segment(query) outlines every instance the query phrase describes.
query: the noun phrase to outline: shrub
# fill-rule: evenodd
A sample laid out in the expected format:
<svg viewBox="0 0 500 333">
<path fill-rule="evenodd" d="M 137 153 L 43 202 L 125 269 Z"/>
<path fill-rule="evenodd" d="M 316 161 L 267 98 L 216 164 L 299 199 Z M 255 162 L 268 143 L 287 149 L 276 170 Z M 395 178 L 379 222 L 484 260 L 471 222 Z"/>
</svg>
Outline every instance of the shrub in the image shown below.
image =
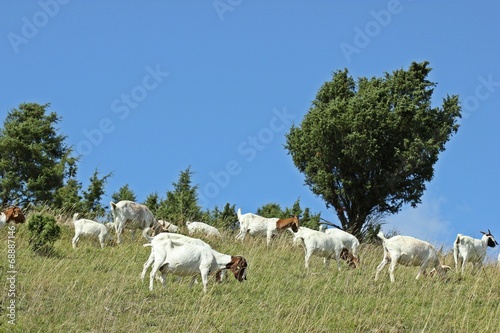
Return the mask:
<svg viewBox="0 0 500 333">
<path fill-rule="evenodd" d="M 53 246 L 56 240 L 60 238 L 60 233 L 61 231 L 59 225 L 56 224 L 56 221 L 53 217 L 41 214 L 33 214 L 28 220 L 28 228 L 30 235 L 29 241 L 30 247 L 33 251 L 39 254 L 50 255 L 53 251 Z"/>
</svg>

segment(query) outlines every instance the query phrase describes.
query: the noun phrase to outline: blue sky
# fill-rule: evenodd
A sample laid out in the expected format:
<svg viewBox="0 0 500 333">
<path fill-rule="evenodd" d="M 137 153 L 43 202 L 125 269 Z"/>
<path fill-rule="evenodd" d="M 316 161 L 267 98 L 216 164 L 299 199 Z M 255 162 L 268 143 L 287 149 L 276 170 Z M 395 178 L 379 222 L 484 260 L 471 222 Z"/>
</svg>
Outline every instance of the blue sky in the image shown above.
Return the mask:
<svg viewBox="0 0 500 333">
<path fill-rule="evenodd" d="M 464 114 L 459 132 L 452 138 L 436 166 L 436 173 L 417 209 L 406 207 L 399 214 L 389 217 L 384 227 L 450 247 L 457 233 L 480 237 L 479 231 L 489 229 L 500 238 L 499 199 L 500 79 L 499 2 L 483 1 L 480 6 L 467 1 L 276 1 L 272 2 L 235 0 L 185 2 L 181 1 L 95 1 L 42 0 L 38 1 L 1 1 L 0 6 L 0 48 L 1 78 L 0 119 L 22 102 L 51 103 L 51 109 L 63 117 L 59 129 L 82 157 L 79 167 L 79 180 L 85 184 L 96 168 L 103 174 L 114 172 L 106 187 L 107 197 L 127 183 L 142 202 L 153 191 L 164 197 L 183 169 L 191 166 L 203 206 L 211 209 L 229 202 L 248 212 L 272 201 L 290 207 L 299 196 L 302 206 L 321 213 L 325 219 L 337 222 L 333 214 L 304 184 L 304 177 L 297 171 L 283 146 L 286 134 L 293 123 L 300 123 L 320 87 L 338 69 L 348 68 L 353 77 L 374 76 L 409 66 L 412 61 L 429 61 L 432 68 L 430 79 L 438 84 L 433 95 L 436 107 L 447 94 L 460 94 Z"/>
</svg>

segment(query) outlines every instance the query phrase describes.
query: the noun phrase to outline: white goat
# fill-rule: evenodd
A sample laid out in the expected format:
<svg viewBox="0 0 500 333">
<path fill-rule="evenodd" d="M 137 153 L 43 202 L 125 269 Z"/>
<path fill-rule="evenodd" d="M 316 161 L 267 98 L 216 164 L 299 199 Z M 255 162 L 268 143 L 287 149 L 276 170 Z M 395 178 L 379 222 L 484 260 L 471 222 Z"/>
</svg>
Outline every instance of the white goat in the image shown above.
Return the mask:
<svg viewBox="0 0 500 333">
<path fill-rule="evenodd" d="M 196 238 L 189 237 L 181 234 L 171 233 L 161 233 L 151 238 L 148 234 L 149 228 L 148 228 L 143 231 L 143 236 L 151 243 L 154 239 L 157 242 L 168 239 L 172 240 L 176 240 L 197 245 L 206 247 L 211 249 L 210 245 L 200 239 Z M 155 256 L 154 255 L 154 248 L 152 248 L 150 255 L 148 259 L 143 266 L 143 270 L 141 274 L 141 280 L 143 281 L 148 268 L 153 264 Z"/>
<path fill-rule="evenodd" d="M 236 279 L 241 282 L 246 279 L 247 262 L 242 256 L 232 256 L 219 253 L 210 248 L 181 241 L 168 238 L 152 238 L 150 243 L 143 246 L 151 246 L 154 254 L 154 262 L 152 270 L 150 274 L 150 281 L 149 290 L 153 290 L 154 277 L 158 271 L 162 272 L 161 277 L 162 284 L 165 285 L 167 271 L 179 276 L 193 276 L 190 285 L 191 287 L 197 275 L 201 274 L 203 289 L 205 293 L 207 292 L 208 276 L 211 273 L 216 273 L 216 277 L 220 277 L 220 271 L 224 269 L 228 269 L 232 271 Z"/>
<path fill-rule="evenodd" d="M 5 214 L 6 213 L 0 212 L 0 229 L 4 227 L 6 225 L 7 217 Z"/>
<path fill-rule="evenodd" d="M 104 223 L 104 224 L 109 231 L 115 230 L 115 223 L 113 222 L 106 222 L 108 223 Z"/>
<path fill-rule="evenodd" d="M 273 218 L 267 218 L 251 213 L 241 214 L 241 208 L 238 208 L 237 214 L 240 225 L 240 230 L 235 239 L 243 241 L 248 233 L 252 236 L 259 235 L 266 235 L 268 247 L 271 243 L 272 237 L 280 231 L 291 228 L 293 232 L 297 232 L 299 225 L 299 219 L 295 216 L 287 219 Z"/>
<path fill-rule="evenodd" d="M 143 230 L 149 227 L 156 229 L 161 227 L 154 216 L 147 206 L 126 200 L 122 200 L 117 203 L 109 202 L 114 220 L 117 239 L 117 244 L 121 243 L 121 235 L 125 228 L 136 229 L 141 229 Z"/>
<path fill-rule="evenodd" d="M 331 235 L 336 238 L 340 240 L 343 244 L 347 252 L 343 252 L 342 259 L 346 259 L 350 266 L 358 267 L 360 263 L 358 252 L 360 244 L 359 240 L 353 235 L 347 232 L 337 228 L 325 229 L 325 233 Z"/>
<path fill-rule="evenodd" d="M 108 231 L 108 228 L 103 224 L 92 220 L 86 219 L 77 219 L 79 214 L 75 213 L 73 216 L 73 223 L 75 227 L 75 235 L 72 240 L 72 245 L 75 250 L 79 239 L 82 235 L 87 236 L 97 237 L 99 240 L 102 249 L 104 248 L 106 240 L 111 240 L 112 239 Z"/>
<path fill-rule="evenodd" d="M 303 244 L 305 252 L 305 268 L 309 268 L 309 260 L 312 255 L 315 255 L 324 258 L 324 262 L 325 268 L 329 266 L 330 259 L 334 258 L 337 262 L 337 267 L 340 271 L 340 257 L 344 247 L 342 241 L 331 235 L 319 231 L 304 227 L 299 227 L 298 231 L 294 234 L 293 245 Z"/>
<path fill-rule="evenodd" d="M 208 281 L 208 274 L 218 269 L 213 253 L 208 248 L 192 244 L 175 241 L 166 239 L 161 242 L 156 242 L 149 244 L 144 244 L 144 246 L 151 246 L 154 257 L 154 262 L 152 270 L 150 274 L 150 280 L 149 289 L 153 291 L 154 278 L 157 273 L 161 271 L 161 283 L 165 286 L 166 271 L 169 271 L 178 276 L 192 276 L 190 287 L 192 286 L 197 275 L 201 274 L 204 292 L 206 293 Z"/>
<path fill-rule="evenodd" d="M 161 226 L 163 230 L 172 233 L 178 233 L 180 232 L 179 227 L 169 222 L 162 220 L 158 220 L 158 222 Z"/>
<path fill-rule="evenodd" d="M 198 233 L 202 234 L 206 236 L 212 236 L 221 237 L 221 235 L 218 229 L 205 223 L 201 222 L 192 222 L 186 221 L 186 226 L 188 230 L 189 235 L 194 235 L 192 234 Z"/>
<path fill-rule="evenodd" d="M 461 264 L 461 273 L 464 274 L 467 263 L 470 262 L 473 264 L 473 270 L 479 269 L 481 267 L 485 257 L 487 247 L 491 247 L 493 248 L 498 244 L 491 232 L 488 229 L 488 233 L 482 232 L 483 236 L 481 239 L 475 239 L 471 237 L 458 234 L 454 244 L 454 258 L 456 271 L 459 272 Z"/>
<path fill-rule="evenodd" d="M 394 270 L 398 263 L 405 266 L 421 266 L 415 279 L 419 279 L 421 275 L 426 273 L 427 268 L 434 268 L 438 273 L 443 275 L 450 267 L 441 265 L 437 254 L 433 246 L 427 242 L 408 236 L 395 236 L 389 239 L 385 238 L 383 233 L 379 232 L 377 236 L 383 241 L 384 256 L 382 262 L 378 265 L 375 276 L 375 280 L 377 280 L 380 273 L 387 263 L 391 262 L 389 269 L 391 283 L 395 281 Z"/>
</svg>

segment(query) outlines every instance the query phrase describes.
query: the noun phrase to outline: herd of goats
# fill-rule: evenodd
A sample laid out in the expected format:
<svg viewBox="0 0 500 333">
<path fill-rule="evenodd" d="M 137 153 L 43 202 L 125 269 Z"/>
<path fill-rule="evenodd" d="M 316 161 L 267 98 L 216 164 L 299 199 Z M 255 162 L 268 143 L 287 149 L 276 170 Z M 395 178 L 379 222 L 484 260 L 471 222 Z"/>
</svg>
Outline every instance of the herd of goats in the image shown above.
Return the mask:
<svg viewBox="0 0 500 333">
<path fill-rule="evenodd" d="M 75 234 L 72 240 L 72 246 L 76 249 L 80 236 L 90 236 L 98 239 L 102 248 L 111 239 L 110 230 L 115 230 L 118 245 L 122 241 L 121 236 L 125 228 L 134 230 L 139 229 L 148 241 L 144 246 L 151 247 L 151 253 L 143 268 L 141 279 L 143 280 L 147 271 L 151 266 L 149 289 L 153 290 L 154 279 L 157 275 L 164 286 L 167 273 L 182 276 L 192 276 L 191 287 L 197 276 L 201 275 L 204 293 L 207 291 L 208 277 L 212 272 L 219 283 L 229 269 L 238 281 L 246 280 L 248 263 L 244 257 L 219 253 L 201 239 L 190 237 L 195 234 L 202 234 L 208 236 L 221 237 L 220 232 L 214 227 L 201 222 L 185 222 L 190 236 L 180 234 L 177 226 L 161 220 L 157 220 L 147 206 L 124 200 L 110 203 L 114 222 L 104 224 L 88 219 L 78 219 L 78 213 L 74 214 L 73 219 Z M 349 233 L 337 228 L 322 230 L 315 230 L 300 226 L 299 219 L 295 216 L 283 219 L 277 218 L 267 218 L 251 213 L 242 214 L 239 208 L 237 212 L 240 229 L 235 239 L 243 241 L 247 235 L 256 236 L 266 236 L 268 247 L 273 237 L 279 232 L 287 230 L 293 234 L 293 244 L 303 246 L 305 251 L 305 267 L 309 269 L 309 260 L 312 255 L 324 258 L 324 263 L 327 267 L 331 259 L 335 259 L 340 271 L 340 259 L 346 260 L 349 266 L 358 267 L 360 263 L 358 251 L 360 243 L 356 237 Z M 397 235 L 387 239 L 381 231 L 377 236 L 382 240 L 384 253 L 382 262 L 376 268 L 375 281 L 386 265 L 390 263 L 389 272 L 391 282 L 395 282 L 394 271 L 397 264 L 408 266 L 419 266 L 419 271 L 416 280 L 430 268 L 430 275 L 437 274 L 443 275 L 452 268 L 441 264 L 437 252 L 430 243 L 408 236 Z M 453 247 L 455 265 L 456 271 L 464 274 L 467 263 L 472 263 L 474 270 L 480 269 L 485 259 L 487 248 L 499 245 L 489 229 L 480 239 L 458 234 Z M 11 222 L 16 223 L 25 223 L 25 217 L 20 207 L 12 206 L 0 213 L 0 228 Z"/>
</svg>

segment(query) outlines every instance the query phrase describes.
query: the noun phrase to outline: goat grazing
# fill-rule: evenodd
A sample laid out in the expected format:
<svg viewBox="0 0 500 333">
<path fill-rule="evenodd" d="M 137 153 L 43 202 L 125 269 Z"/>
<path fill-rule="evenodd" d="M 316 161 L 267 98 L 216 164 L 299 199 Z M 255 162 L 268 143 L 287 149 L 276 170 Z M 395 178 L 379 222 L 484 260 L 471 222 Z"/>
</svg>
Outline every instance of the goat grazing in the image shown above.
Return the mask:
<svg viewBox="0 0 500 333">
<path fill-rule="evenodd" d="M 8 223 L 12 221 L 17 224 L 18 223 L 24 223 L 26 219 L 22 211 L 19 207 L 15 206 L 12 206 L 2 211 L 6 215 L 6 219 L 5 223 Z"/>
<path fill-rule="evenodd" d="M 153 290 L 154 277 L 159 270 L 161 273 L 161 282 L 165 287 L 166 276 L 167 272 L 180 276 L 193 276 L 190 285 L 191 287 L 197 275 L 201 275 L 203 287 L 203 291 L 207 293 L 208 275 L 211 273 L 215 273 L 218 280 L 221 270 L 227 269 L 232 271 L 236 279 L 241 282 L 246 279 L 246 275 L 247 263 L 246 259 L 240 256 L 232 256 L 219 253 L 208 247 L 185 242 L 179 239 L 162 238 L 151 237 L 151 243 L 143 245 L 146 246 L 151 246 L 154 257 L 154 263 L 150 275 L 150 279 L 149 290 Z"/>
<path fill-rule="evenodd" d="M 164 231 L 171 233 L 178 233 L 180 232 L 179 227 L 169 222 L 161 220 L 158 220 L 158 222 Z"/>
<path fill-rule="evenodd" d="M 344 245 L 341 240 L 332 235 L 304 227 L 299 227 L 298 231 L 294 234 L 293 245 L 303 244 L 305 252 L 305 268 L 309 268 L 309 260 L 312 255 L 315 255 L 324 258 L 324 262 L 325 268 L 329 266 L 330 259 L 334 258 L 337 262 L 337 267 L 340 271 L 340 260 L 344 247 Z"/>
<path fill-rule="evenodd" d="M 467 263 L 470 262 L 473 264 L 473 270 L 479 269 L 481 267 L 485 257 L 487 247 L 491 247 L 493 248 L 498 244 L 491 232 L 488 229 L 488 233 L 482 232 L 483 236 L 481 239 L 475 239 L 471 237 L 458 234 L 454 244 L 454 258 L 456 271 L 459 272 L 461 264 L 461 273 L 464 274 Z"/>
<path fill-rule="evenodd" d="M 247 234 L 253 235 L 266 235 L 267 239 L 267 246 L 270 245 L 272 237 L 281 231 L 291 228 L 294 233 L 298 231 L 299 227 L 299 219 L 295 216 L 286 219 L 274 218 L 267 218 L 251 213 L 241 214 L 241 208 L 238 208 L 237 214 L 240 225 L 240 230 L 236 238 L 237 239 L 243 241 Z"/>
<path fill-rule="evenodd" d="M 121 243 L 121 236 L 125 228 L 136 229 L 144 229 L 151 227 L 154 229 L 158 229 L 161 227 L 148 207 L 128 200 L 123 200 L 116 203 L 110 201 L 110 205 L 114 221 L 117 238 L 117 244 Z"/>
<path fill-rule="evenodd" d="M 186 226 L 188 230 L 189 235 L 193 235 L 197 233 L 204 234 L 202 235 L 208 236 L 212 236 L 221 237 L 221 235 L 218 229 L 205 223 L 201 222 L 191 222 L 187 221 Z"/>
<path fill-rule="evenodd" d="M 342 259 L 347 260 L 349 266 L 356 267 L 360 266 L 360 262 L 359 258 L 358 251 L 360 244 L 359 240 L 353 235 L 347 232 L 337 228 L 325 229 L 325 233 L 331 235 L 336 238 L 340 240 L 343 244 L 345 249 L 341 255 Z"/>
<path fill-rule="evenodd" d="M 441 265 L 437 254 L 433 246 L 427 242 L 408 236 L 395 236 L 387 239 L 382 232 L 379 232 L 377 236 L 383 241 L 384 256 L 382 262 L 378 265 L 375 276 L 375 280 L 377 280 L 380 273 L 387 263 L 391 262 L 389 269 L 391 283 L 395 281 L 394 270 L 398 263 L 405 266 L 419 266 L 420 268 L 416 278 L 419 279 L 421 275 L 426 273 L 427 268 L 434 268 L 438 274 L 444 275 L 451 267 L 447 266 Z"/>
<path fill-rule="evenodd" d="M 72 245 L 75 250 L 80 237 L 83 235 L 97 237 L 99 240 L 101 248 L 104 248 L 106 240 L 111 240 L 111 237 L 108 231 L 108 228 L 103 224 L 92 220 L 86 219 L 77 219 L 79 214 L 75 213 L 73 216 L 73 223 L 75 227 L 75 235 L 72 240 Z"/>
<path fill-rule="evenodd" d="M 171 240 L 176 240 L 197 245 L 206 247 L 211 249 L 211 246 L 205 242 L 200 239 L 187 236 L 181 234 L 171 233 L 161 233 L 153 237 L 148 236 L 149 228 L 143 229 L 143 236 L 151 243 L 154 239 L 157 242 L 168 239 Z M 143 281 L 148 268 L 154 263 L 154 248 L 152 248 L 150 255 L 148 259 L 143 266 L 143 270 L 141 274 L 141 280 Z"/>
</svg>

